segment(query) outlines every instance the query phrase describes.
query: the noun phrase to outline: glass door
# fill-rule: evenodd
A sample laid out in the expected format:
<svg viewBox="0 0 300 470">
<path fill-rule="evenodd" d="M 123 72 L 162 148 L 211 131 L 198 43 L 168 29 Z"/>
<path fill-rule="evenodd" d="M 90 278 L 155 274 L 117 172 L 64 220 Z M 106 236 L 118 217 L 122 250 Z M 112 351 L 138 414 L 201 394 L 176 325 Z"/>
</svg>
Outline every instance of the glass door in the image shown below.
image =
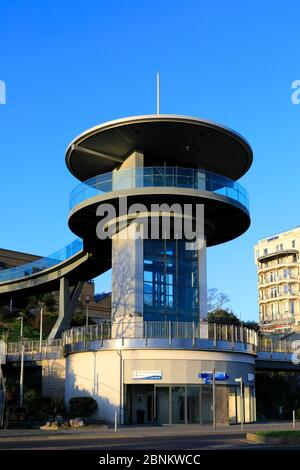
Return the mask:
<svg viewBox="0 0 300 470">
<path fill-rule="evenodd" d="M 170 401 L 169 397 L 170 393 L 169 394 L 170 387 L 166 386 L 156 386 L 155 389 L 156 414 L 155 418 L 157 422 L 161 424 L 169 424 L 170 422 Z"/>
<path fill-rule="evenodd" d="M 176 386 L 178 387 L 172 387 L 172 424 L 186 423 L 185 422 L 185 387 L 181 386 Z"/>
</svg>

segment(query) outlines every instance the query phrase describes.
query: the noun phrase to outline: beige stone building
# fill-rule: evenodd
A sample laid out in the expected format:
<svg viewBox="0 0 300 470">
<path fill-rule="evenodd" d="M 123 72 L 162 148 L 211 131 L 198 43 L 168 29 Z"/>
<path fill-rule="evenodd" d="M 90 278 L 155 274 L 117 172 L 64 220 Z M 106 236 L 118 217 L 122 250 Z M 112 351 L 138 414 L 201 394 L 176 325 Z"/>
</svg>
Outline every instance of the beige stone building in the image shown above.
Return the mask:
<svg viewBox="0 0 300 470">
<path fill-rule="evenodd" d="M 258 286 L 259 318 L 262 328 L 266 332 L 284 332 L 300 330 L 300 262 L 299 258 L 300 242 L 300 225 L 294 229 L 271 236 L 260 240 L 254 248 L 255 261 L 257 266 L 258 278 Z"/>
</svg>

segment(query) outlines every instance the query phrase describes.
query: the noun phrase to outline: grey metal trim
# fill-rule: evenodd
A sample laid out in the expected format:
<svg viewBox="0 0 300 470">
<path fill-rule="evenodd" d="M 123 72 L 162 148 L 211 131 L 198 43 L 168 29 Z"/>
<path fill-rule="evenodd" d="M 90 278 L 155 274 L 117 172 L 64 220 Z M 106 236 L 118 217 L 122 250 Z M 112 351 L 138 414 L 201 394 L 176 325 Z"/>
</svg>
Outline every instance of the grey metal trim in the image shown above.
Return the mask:
<svg viewBox="0 0 300 470">
<path fill-rule="evenodd" d="M 263 255 L 257 258 L 257 262 L 261 262 L 265 260 L 267 260 L 271 258 L 274 258 L 282 256 L 289 254 L 296 254 L 300 251 L 296 249 L 284 249 L 286 250 L 281 250 L 266 254 L 267 255 Z"/>
<path fill-rule="evenodd" d="M 123 159 L 117 156 L 110 155 L 102 153 L 101 152 L 85 148 L 86 147 L 75 145 L 74 143 L 71 150 L 76 150 L 90 155 L 97 156 L 100 158 L 106 159 L 121 163 L 123 162 Z"/>
<path fill-rule="evenodd" d="M 198 339 L 194 340 L 194 346 L 192 339 L 172 339 L 171 345 L 168 338 L 121 338 L 117 339 L 112 339 L 76 342 L 72 345 L 65 345 L 65 353 L 67 354 L 91 351 L 106 350 L 145 349 L 149 350 L 153 349 L 180 350 L 189 350 L 219 352 L 237 353 L 251 355 L 255 357 L 257 353 L 254 346 L 249 344 L 235 342 L 232 349 L 232 342 L 217 340 L 217 341 L 206 339 Z"/>
<path fill-rule="evenodd" d="M 226 196 L 220 195 L 210 191 L 201 191 L 196 189 L 164 187 L 149 187 L 145 188 L 135 188 L 120 190 L 94 196 L 85 200 L 72 208 L 69 214 L 69 220 L 72 216 L 72 215 L 82 209 L 94 204 L 99 204 L 113 199 L 117 199 L 126 196 L 128 197 L 133 196 L 150 196 L 154 194 L 180 195 L 190 197 L 196 197 L 224 202 L 237 208 L 243 210 L 246 214 L 250 216 L 249 212 L 245 206 L 237 201 Z"/>
<path fill-rule="evenodd" d="M 72 150 L 75 145 L 80 147 L 80 144 L 92 136 L 106 130 L 113 129 L 124 126 L 128 124 L 137 124 L 153 122 L 170 122 L 188 124 L 192 124 L 213 129 L 228 136 L 242 146 L 247 156 L 248 164 L 235 179 L 240 178 L 248 170 L 252 163 L 253 155 L 251 147 L 248 141 L 241 135 L 235 131 L 225 126 L 206 119 L 202 119 L 190 116 L 167 114 L 150 114 L 148 115 L 144 115 L 128 117 L 110 121 L 101 124 L 93 127 L 85 131 L 71 141 L 71 143 L 67 146 L 65 159 L 67 167 L 74 176 L 81 180 L 80 176 L 73 171 L 71 160 Z"/>
<path fill-rule="evenodd" d="M 79 144 L 92 135 L 108 129 L 118 127 L 123 124 L 132 123 L 139 123 L 155 121 L 161 122 L 168 121 L 201 124 L 224 132 L 236 139 L 244 146 L 247 145 L 251 149 L 250 143 L 241 134 L 230 128 L 213 121 L 196 117 L 183 115 L 165 114 L 150 114 L 148 115 L 140 115 L 127 117 L 109 121 L 92 127 L 81 133 L 71 141 L 67 147 L 66 153 L 68 153 L 73 145 L 77 145 Z"/>
</svg>

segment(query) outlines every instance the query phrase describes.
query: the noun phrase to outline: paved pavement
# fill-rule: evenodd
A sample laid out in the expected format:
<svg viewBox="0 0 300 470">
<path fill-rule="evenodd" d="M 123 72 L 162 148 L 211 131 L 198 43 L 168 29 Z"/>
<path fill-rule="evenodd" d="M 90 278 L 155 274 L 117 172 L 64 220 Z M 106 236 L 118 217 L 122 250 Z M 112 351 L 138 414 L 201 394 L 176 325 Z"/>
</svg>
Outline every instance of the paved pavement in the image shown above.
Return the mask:
<svg viewBox="0 0 300 470">
<path fill-rule="evenodd" d="M 213 450 L 238 449 L 265 449 L 269 446 L 253 443 L 246 440 L 246 433 L 261 430 L 292 429 L 291 423 L 281 423 L 254 424 L 245 426 L 243 431 L 237 426 L 219 427 L 216 431 L 207 426 L 188 425 L 146 427 L 148 426 L 131 426 L 119 428 L 116 433 L 113 428 L 105 428 L 98 426 L 93 426 L 78 430 L 68 429 L 56 431 L 26 430 L 0 430 L 0 450 L 9 449 L 41 449 L 53 450 L 58 449 L 81 450 L 85 449 L 90 450 L 144 450 L 175 449 L 179 450 L 188 449 L 209 449 Z"/>
</svg>

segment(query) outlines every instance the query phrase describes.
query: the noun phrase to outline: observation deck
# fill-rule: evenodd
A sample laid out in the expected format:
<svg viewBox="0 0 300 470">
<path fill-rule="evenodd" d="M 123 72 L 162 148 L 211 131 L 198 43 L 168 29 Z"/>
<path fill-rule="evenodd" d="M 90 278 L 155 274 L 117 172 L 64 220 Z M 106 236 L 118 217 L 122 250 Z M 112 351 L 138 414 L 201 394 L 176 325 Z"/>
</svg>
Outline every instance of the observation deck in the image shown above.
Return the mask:
<svg viewBox="0 0 300 470">
<path fill-rule="evenodd" d="M 177 164 L 182 167 L 190 166 L 202 168 L 236 180 L 246 173 L 252 163 L 253 157 L 251 147 L 242 136 L 230 129 L 210 121 L 187 116 L 155 114 L 131 117 L 112 121 L 94 127 L 81 134 L 71 142 L 67 149 L 66 156 L 66 164 L 71 173 L 81 181 L 85 181 L 95 176 L 108 172 L 121 165 L 134 150 L 142 151 L 147 159 L 155 158 L 157 165 L 161 165 L 167 158 L 169 167 Z"/>
<path fill-rule="evenodd" d="M 205 233 L 208 247 L 214 245 L 225 242 L 237 237 L 246 231 L 250 224 L 249 207 L 249 200 L 247 192 L 240 184 L 228 177 L 211 172 L 191 168 L 171 167 L 154 167 L 131 168 L 118 170 L 118 176 L 113 172 L 97 175 L 78 185 L 71 194 L 70 201 L 69 226 L 72 231 L 85 240 L 96 242 L 96 234 L 95 227 L 100 218 L 96 216 L 96 209 L 102 203 L 110 202 L 118 213 L 118 202 L 120 197 L 127 196 L 128 204 L 143 203 L 151 214 L 151 204 L 162 204 L 167 203 L 171 205 L 179 202 L 182 206 L 187 203 L 196 204 L 205 204 Z"/>
</svg>

